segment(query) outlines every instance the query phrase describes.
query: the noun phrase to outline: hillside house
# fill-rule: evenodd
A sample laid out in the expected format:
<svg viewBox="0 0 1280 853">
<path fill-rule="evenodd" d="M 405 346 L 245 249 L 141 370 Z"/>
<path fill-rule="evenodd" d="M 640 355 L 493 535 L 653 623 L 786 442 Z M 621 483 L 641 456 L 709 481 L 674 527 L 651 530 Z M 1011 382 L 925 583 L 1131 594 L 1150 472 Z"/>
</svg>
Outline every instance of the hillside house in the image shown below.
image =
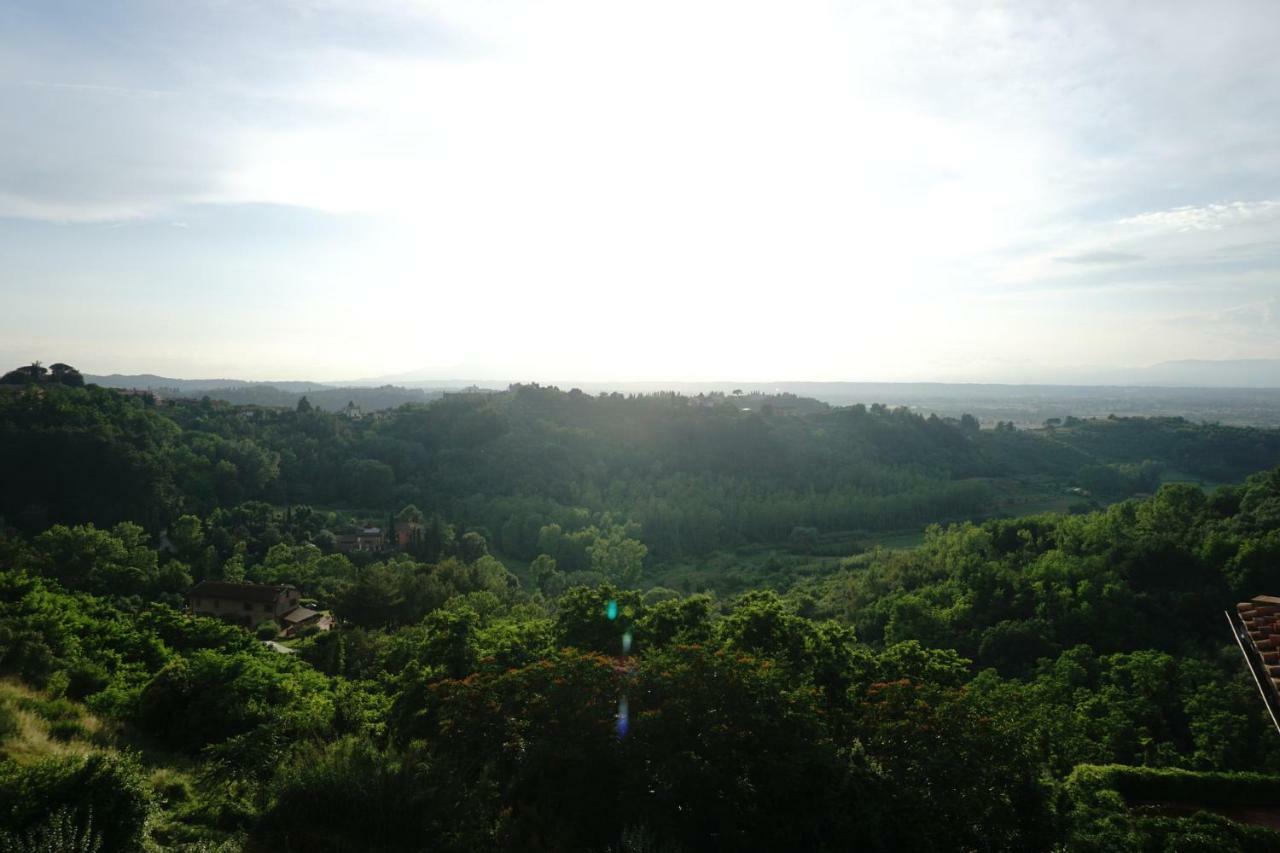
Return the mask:
<svg viewBox="0 0 1280 853">
<path fill-rule="evenodd" d="M 1268 595 L 1256 595 L 1251 600 L 1237 604 L 1235 618 L 1228 614 L 1246 663 L 1251 671 L 1274 725 L 1280 732 L 1280 597 Z"/>
<path fill-rule="evenodd" d="M 337 550 L 344 553 L 365 552 L 380 552 L 386 548 L 386 537 L 382 529 L 378 527 L 365 527 L 350 533 L 346 533 L 335 536 L 334 544 Z"/>
<path fill-rule="evenodd" d="M 264 622 L 275 621 L 286 636 L 305 626 L 313 625 L 321 630 L 329 630 L 332 626 L 331 616 L 299 605 L 299 591 L 291 585 L 273 585 L 225 581 L 203 580 L 185 595 L 190 612 L 195 615 L 210 616 L 252 629 Z"/>
<path fill-rule="evenodd" d="M 415 538 L 421 535 L 422 525 L 414 522 L 406 521 L 396 521 L 394 524 L 394 538 L 395 546 L 401 550 L 405 550 L 414 542 Z"/>
<path fill-rule="evenodd" d="M 327 631 L 333 628 L 333 619 L 329 614 L 315 611 L 303 606 L 293 608 L 280 618 L 281 634 L 286 637 L 294 636 L 301 629 L 307 627 L 313 627 L 321 631 Z"/>
</svg>

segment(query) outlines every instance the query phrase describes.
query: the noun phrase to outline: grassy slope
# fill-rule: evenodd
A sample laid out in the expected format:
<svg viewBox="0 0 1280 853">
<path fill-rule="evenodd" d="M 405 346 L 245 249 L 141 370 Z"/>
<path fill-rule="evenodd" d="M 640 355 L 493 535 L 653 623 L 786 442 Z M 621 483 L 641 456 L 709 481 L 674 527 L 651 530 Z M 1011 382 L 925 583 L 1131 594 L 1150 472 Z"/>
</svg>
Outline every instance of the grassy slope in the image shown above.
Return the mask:
<svg viewBox="0 0 1280 853">
<path fill-rule="evenodd" d="M 139 740 L 132 732 L 98 718 L 83 705 L 65 700 L 56 700 L 13 679 L 0 679 L 0 703 L 10 710 L 18 726 L 10 736 L 0 739 L 0 756 L 25 765 L 49 758 L 83 757 L 96 753 L 115 754 L 127 751 L 137 755 L 146 771 L 159 808 L 149 829 L 156 850 L 183 849 L 186 844 L 206 845 L 188 849 L 214 851 L 242 849 L 242 839 L 233 833 L 223 832 L 207 824 L 208 812 L 202 806 L 202 786 L 196 774 L 196 765 L 188 758 L 152 748 Z"/>
<path fill-rule="evenodd" d="M 86 736 L 63 739 L 51 734 L 52 723 L 30 708 L 32 704 L 45 702 L 47 697 L 16 681 L 0 679 L 0 702 L 9 707 L 17 723 L 17 731 L 0 743 L 0 754 L 21 764 L 29 764 L 47 757 L 86 756 L 92 753 L 110 751 L 99 744 L 104 740 L 105 728 L 101 721 L 86 711 L 76 720 Z"/>
</svg>

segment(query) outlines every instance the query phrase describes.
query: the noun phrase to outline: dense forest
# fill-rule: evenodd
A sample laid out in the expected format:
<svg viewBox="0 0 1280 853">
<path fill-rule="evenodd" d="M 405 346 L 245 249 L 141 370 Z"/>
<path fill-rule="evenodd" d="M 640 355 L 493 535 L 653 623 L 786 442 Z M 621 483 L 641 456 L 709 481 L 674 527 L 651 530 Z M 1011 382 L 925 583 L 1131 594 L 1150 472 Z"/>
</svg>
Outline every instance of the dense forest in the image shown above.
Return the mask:
<svg viewBox="0 0 1280 853">
<path fill-rule="evenodd" d="M 0 391 L 0 850 L 405 851 L 1280 850 L 1280 833 L 1240 815 L 1280 801 L 1280 743 L 1221 614 L 1240 599 L 1280 589 L 1280 433 L 1167 419 L 1066 419 L 1034 431 L 922 416 L 877 405 L 834 408 L 786 396 L 594 395 L 523 385 L 498 394 L 460 394 L 371 416 L 152 399 L 42 376 Z M 187 614 L 184 594 L 199 580 L 291 584 L 338 625 L 285 638 Z M 685 566 L 749 563 L 761 549 L 793 571 L 742 577 L 734 589 L 682 572 Z M 405 547 L 349 554 L 337 546 L 350 529 L 400 523 L 415 531 Z M 1066 511 L 1009 517 L 1002 498 L 1018 485 L 1061 496 Z M 879 547 L 876 532 L 924 530 L 915 548 Z"/>
<path fill-rule="evenodd" d="M 305 404 L 289 411 L 184 400 L 160 404 L 147 396 L 46 383 L 0 394 L 0 516 L 29 533 L 56 523 L 135 521 L 154 534 L 187 511 L 200 514 L 250 501 L 340 509 L 377 518 L 410 504 L 484 532 L 498 551 L 527 562 L 537 555 L 539 532 L 550 523 L 572 531 L 607 513 L 640 526 L 643 540 L 656 559 L 703 554 L 748 543 L 777 543 L 799 526 L 824 532 L 893 530 L 999 513 L 1000 481 L 1050 483 L 1055 490 L 1081 489 L 1081 508 L 1155 490 L 1167 470 L 1211 482 L 1233 482 L 1256 470 L 1280 464 L 1280 431 L 1196 424 L 1178 419 L 1068 419 L 1040 430 L 980 429 L 973 418 L 945 420 L 878 405 L 835 408 L 793 397 L 591 395 L 523 385 L 499 394 L 462 394 L 364 417 L 319 411 Z"/>
<path fill-rule="evenodd" d="M 225 384 L 186 389 L 164 385 L 121 385 L 120 379 L 90 376 L 85 381 L 132 391 L 136 388 L 161 400 L 201 400 L 207 398 L 236 405 L 286 408 L 296 408 L 304 398 L 309 406 L 327 411 L 347 413 L 357 410 L 362 413 L 391 409 L 407 404 L 428 402 L 441 396 L 440 390 L 412 389 L 394 386 L 366 387 L 330 387 L 313 383 L 295 383 L 306 387 L 299 389 L 268 383 Z M 161 383 L 165 381 L 162 377 L 153 377 Z"/>
</svg>

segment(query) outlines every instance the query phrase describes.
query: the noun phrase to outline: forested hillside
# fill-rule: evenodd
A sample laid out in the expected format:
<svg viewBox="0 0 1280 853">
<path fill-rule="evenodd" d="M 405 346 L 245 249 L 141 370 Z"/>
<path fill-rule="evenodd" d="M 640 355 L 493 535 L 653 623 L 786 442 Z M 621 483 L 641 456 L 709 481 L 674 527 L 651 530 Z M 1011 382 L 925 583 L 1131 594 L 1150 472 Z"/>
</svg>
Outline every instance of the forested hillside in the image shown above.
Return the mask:
<svg viewBox="0 0 1280 853">
<path fill-rule="evenodd" d="M 554 522 L 567 531 L 605 513 L 637 525 L 654 557 L 665 558 L 787 538 L 795 527 L 812 527 L 821 532 L 895 530 L 947 519 L 979 518 L 1000 511 L 994 478 L 1088 491 L 1084 507 L 1154 490 L 1168 470 L 1225 483 L 1280 462 L 1280 431 L 1193 424 L 1179 419 L 1073 419 L 1047 430 L 979 429 L 974 419 L 941 420 L 875 405 L 834 409 L 795 397 L 592 396 L 522 385 L 500 394 L 457 394 L 429 404 L 358 418 L 312 410 L 284 411 L 192 401 L 167 405 L 105 389 L 44 385 L 0 393 L 0 513 L 18 528 L 34 532 L 54 523 L 135 521 L 155 533 L 184 512 L 202 513 L 250 500 L 350 510 L 379 518 L 408 504 L 483 531 L 497 551 L 525 561 L 537 555 L 539 531 Z"/>
<path fill-rule="evenodd" d="M 369 412 L 391 409 L 406 404 L 427 402 L 442 396 L 442 391 L 386 385 L 378 387 L 350 387 L 326 385 L 312 382 L 247 382 L 231 380 L 180 380 L 157 376 L 90 376 L 85 379 L 89 383 L 131 392 L 149 393 L 155 398 L 166 401 L 199 401 L 205 398 L 237 405 L 281 408 L 312 407 L 334 412 L 346 412 L 351 409 Z"/>
<path fill-rule="evenodd" d="M 0 394 L 0 849 L 264 851 L 1280 850 L 1280 836 L 1239 809 L 1279 809 L 1280 742 L 1221 615 L 1243 597 L 1280 590 L 1280 438 L 1274 432 L 1142 419 L 1072 420 L 1035 432 L 924 418 L 878 406 L 831 409 L 782 398 L 595 397 L 527 386 L 496 395 L 460 395 L 370 418 L 201 404 L 168 406 L 102 389 L 42 384 Z M 732 594 L 654 586 L 656 568 L 701 553 L 732 565 L 739 546 L 768 543 L 805 560 L 817 531 L 891 528 L 993 514 L 997 482 L 1022 478 L 1078 490 L 1076 512 L 929 525 L 919 547 L 822 558 L 807 573 Z M 338 622 L 333 631 L 302 630 L 269 647 L 248 630 L 185 612 L 184 594 L 201 578 L 291 585 Z M 343 554 L 336 537 L 367 521 L 412 523 L 412 541 L 401 549 Z M 1207 490 L 1186 481 L 1159 486 L 1169 472 L 1233 484 Z"/>
</svg>

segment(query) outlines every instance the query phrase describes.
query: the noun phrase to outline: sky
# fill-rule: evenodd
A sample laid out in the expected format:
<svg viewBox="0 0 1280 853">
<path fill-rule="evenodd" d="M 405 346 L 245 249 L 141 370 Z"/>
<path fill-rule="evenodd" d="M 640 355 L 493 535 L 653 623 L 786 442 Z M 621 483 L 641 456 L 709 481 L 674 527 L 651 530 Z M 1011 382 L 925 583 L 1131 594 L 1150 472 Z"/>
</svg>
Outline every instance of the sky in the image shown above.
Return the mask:
<svg viewBox="0 0 1280 853">
<path fill-rule="evenodd" d="M 1068 369 L 1140 366 L 1175 359 L 1280 358 L 1280 19 L 1273 2 L 825 2 L 389 0 L 120 0 L 108 3 L 0 0 L 0 360 L 68 362 L 87 372 L 328 381 L 382 376 L 538 380 L 1048 380 Z"/>
</svg>

